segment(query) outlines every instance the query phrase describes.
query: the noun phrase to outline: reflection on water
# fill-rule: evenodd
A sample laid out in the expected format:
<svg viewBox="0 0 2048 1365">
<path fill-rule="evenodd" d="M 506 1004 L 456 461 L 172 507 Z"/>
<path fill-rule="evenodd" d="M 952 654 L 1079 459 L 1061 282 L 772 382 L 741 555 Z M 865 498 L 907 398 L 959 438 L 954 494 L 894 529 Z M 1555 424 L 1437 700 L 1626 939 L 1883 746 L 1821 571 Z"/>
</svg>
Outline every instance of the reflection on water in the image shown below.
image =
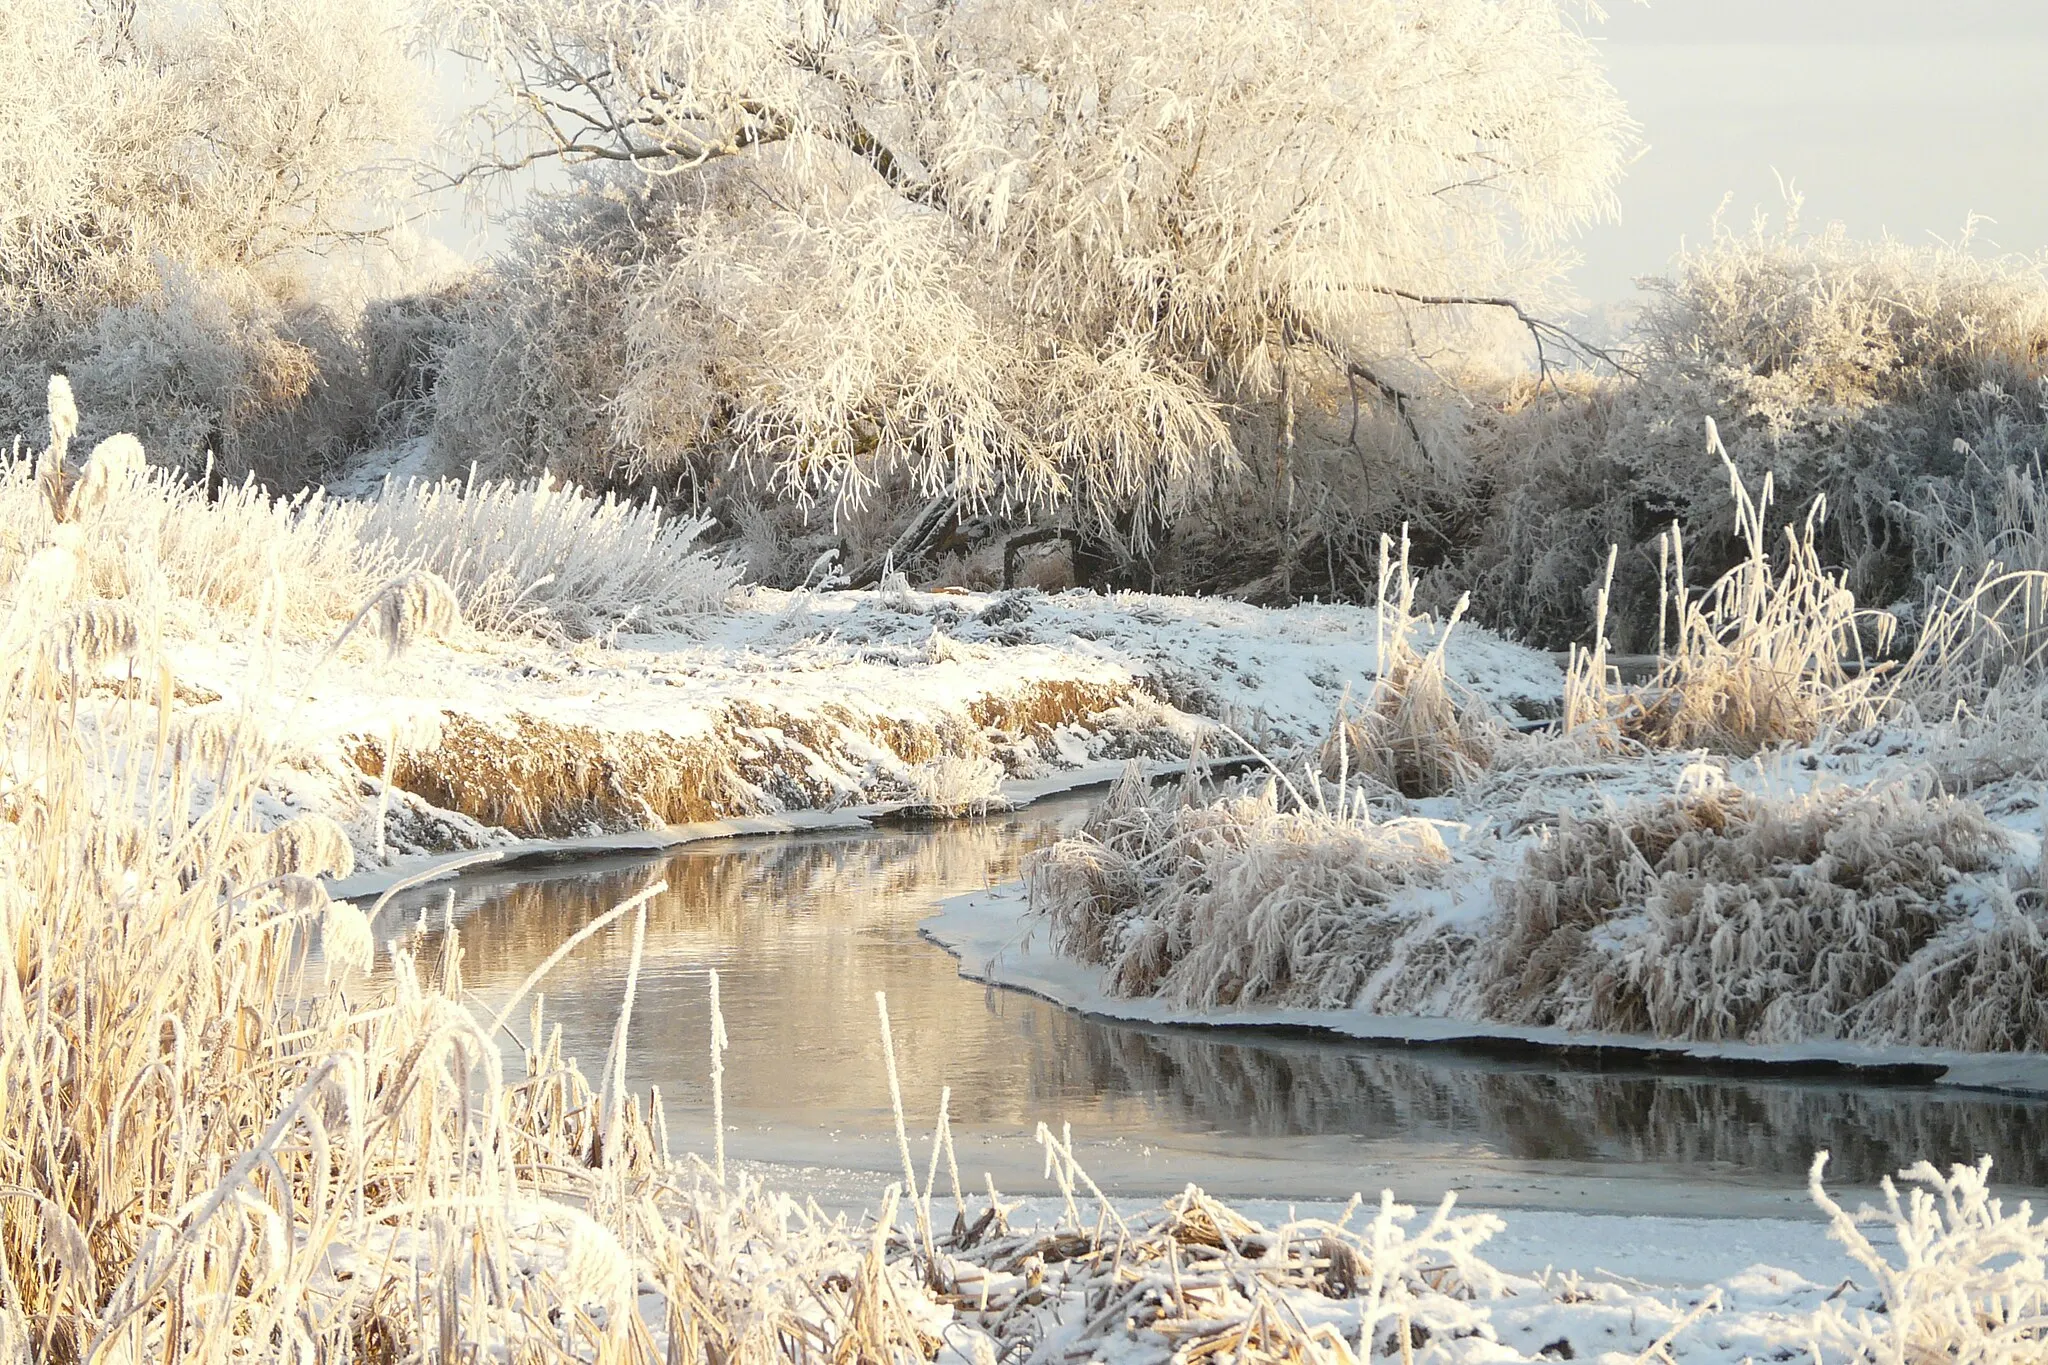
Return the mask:
<svg viewBox="0 0 2048 1365">
<path fill-rule="evenodd" d="M 1831 1179 L 1865 1185 L 1920 1155 L 1945 1163 L 1993 1153 L 2001 1185 L 2048 1187 L 2048 1103 L 1939 1090 L 1566 1070 L 1417 1050 L 1189 1030 L 1137 1028 L 1081 1018 L 1037 999 L 962 982 L 951 958 L 916 934 L 936 899 L 1013 877 L 1021 856 L 1079 822 L 1086 804 L 1070 798 L 993 822 L 696 845 L 659 857 L 467 877 L 452 888 L 467 982 L 493 1003 L 583 924 L 659 878 L 670 885 L 651 905 L 627 1071 L 635 1087 L 659 1086 L 679 1143 L 708 1135 L 706 969 L 718 968 L 727 1029 L 726 1108 L 732 1153 L 766 1159 L 886 1170 L 895 1158 L 872 994 L 887 991 L 907 1105 L 928 1124 L 945 1084 L 964 1147 L 1013 1139 L 1044 1119 L 1147 1155 L 1108 1172 L 1128 1190 L 1175 1187 L 1198 1152 L 1210 1185 L 1227 1189 L 1232 1164 L 1265 1163 L 1265 1189 L 1305 1196 L 1347 1191 L 1350 1169 L 1424 1160 L 1455 1176 L 1462 1169 L 1584 1172 L 1787 1188 L 1801 1184 L 1815 1148 L 1832 1150 Z M 621 921 L 572 952 L 545 982 L 549 1018 L 563 1027 L 568 1049 L 594 1073 L 608 1043 L 622 996 L 632 933 Z M 441 919 L 446 888 L 425 888 L 399 909 Z"/>
<path fill-rule="evenodd" d="M 1218 1124 L 1266 1137 L 1337 1133 L 1392 1137 L 1431 1134 L 1471 1142 L 1516 1161 L 1709 1166 L 1803 1181 L 1815 1149 L 1829 1149 L 1831 1179 L 1869 1183 L 1920 1156 L 1945 1164 L 1992 1152 L 2001 1181 L 2035 1187 L 2048 1184 L 2048 1104 L 1928 1088 L 1867 1087 L 1681 1075 L 1550 1070 L 1538 1064 L 1496 1064 L 1429 1050 L 1391 1050 L 1295 1041 L 1226 1045 L 1190 1032 L 1102 1028 L 1087 1039 L 1099 1084 L 1148 1097 L 1163 1124 Z"/>
</svg>

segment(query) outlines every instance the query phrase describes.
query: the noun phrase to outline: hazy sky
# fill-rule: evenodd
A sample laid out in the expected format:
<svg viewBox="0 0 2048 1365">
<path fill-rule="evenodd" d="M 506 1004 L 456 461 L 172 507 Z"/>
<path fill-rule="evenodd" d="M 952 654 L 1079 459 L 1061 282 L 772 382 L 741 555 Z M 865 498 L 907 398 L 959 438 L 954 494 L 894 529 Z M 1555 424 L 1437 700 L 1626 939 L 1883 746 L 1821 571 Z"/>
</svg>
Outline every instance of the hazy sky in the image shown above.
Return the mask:
<svg viewBox="0 0 2048 1365">
<path fill-rule="evenodd" d="M 1728 217 L 1745 226 L 1757 208 L 1780 212 L 1775 169 L 1804 192 L 1808 227 L 1839 219 L 1857 236 L 1892 235 L 1911 242 L 1956 235 L 1972 211 L 1997 221 L 1979 226 L 1979 240 L 2031 254 L 2048 248 L 2048 0 L 1652 0 L 1607 0 L 1608 22 L 1595 28 L 1613 77 L 1649 147 L 1621 187 L 1622 220 L 1587 234 L 1576 287 L 1594 303 L 1627 297 L 1632 276 L 1658 271 L 1683 239 L 1701 240 L 1724 194 L 1733 194 Z"/>
</svg>

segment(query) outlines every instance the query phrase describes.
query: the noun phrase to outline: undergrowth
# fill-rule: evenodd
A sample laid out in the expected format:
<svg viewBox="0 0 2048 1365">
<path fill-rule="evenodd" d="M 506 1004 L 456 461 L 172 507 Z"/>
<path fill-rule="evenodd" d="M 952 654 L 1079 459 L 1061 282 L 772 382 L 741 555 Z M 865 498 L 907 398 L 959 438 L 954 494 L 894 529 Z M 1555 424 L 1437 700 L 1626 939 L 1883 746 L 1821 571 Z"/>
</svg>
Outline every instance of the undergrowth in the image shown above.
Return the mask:
<svg viewBox="0 0 2048 1365">
<path fill-rule="evenodd" d="M 1724 467 L 1744 557 L 1700 593 L 1689 586 L 1684 534 L 1676 523 L 1661 537 L 1656 667 L 1648 686 L 1623 689 L 1609 683 L 1607 632 L 1616 555 L 1611 553 L 1596 605 L 1593 648 L 1574 651 L 1566 703 L 1566 729 L 1588 729 L 1666 749 L 1706 748 L 1745 756 L 1771 746 L 1810 742 L 1829 726 L 1869 724 L 1881 713 L 1886 696 L 1881 687 L 1892 665 L 1881 662 L 1897 622 L 1888 614 L 1861 608 L 1842 576 L 1826 568 L 1818 546 L 1818 528 L 1826 516 L 1825 498 L 1815 500 L 1801 525 L 1783 527 L 1783 557 L 1772 556 L 1769 518 L 1775 483 L 1768 473 L 1753 497 L 1710 420 L 1706 424 L 1708 450 Z"/>
<path fill-rule="evenodd" d="M 1935 596 L 1911 653 L 1887 659 L 1893 617 L 1866 610 L 1821 554 L 1821 501 L 1770 550 L 1771 476 L 1753 496 L 1709 422 L 1709 451 L 1722 463 L 1746 556 L 1702 591 L 1688 583 L 1685 541 L 1675 526 L 1665 538 L 1659 653 L 1645 682 L 1622 684 L 1606 642 L 1611 575 L 1595 598 L 1594 647 L 1573 652 L 1560 724 L 1552 734 L 1516 734 L 1444 676 L 1441 645 L 1422 655 L 1408 557 L 1383 550 L 1378 673 L 1363 707 L 1342 709 L 1302 788 L 1274 769 L 1258 788 L 1165 797 L 1122 788 L 1080 834 L 1038 855 L 1031 890 L 1062 951 L 1105 967 L 1110 990 L 1201 1010 L 1272 1004 L 1456 1017 L 1683 1040 L 1779 1043 L 1825 1038 L 1986 1051 L 2048 1050 L 2048 979 L 2036 949 L 2048 931 L 2038 872 L 2017 862 L 2012 841 L 1977 805 L 1929 787 L 1932 777 L 1972 790 L 2048 771 L 2038 734 L 2043 652 L 2041 572 L 1995 565 Z M 1729 780 L 1731 765 L 1801 756 L 1809 772 L 1836 750 L 1864 776 L 1777 789 Z M 1468 819 L 1454 855 L 1413 803 L 1443 799 L 1426 810 Z M 1927 762 L 1917 774 L 1872 756 L 1916 746 Z M 1484 908 L 1448 914 L 1439 886 Z"/>
<path fill-rule="evenodd" d="M 82 546 L 81 570 L 96 597 L 125 600 L 163 615 L 169 628 L 187 633 L 238 625 L 278 631 L 287 639 L 316 640 L 331 636 L 379 586 L 411 573 L 428 572 L 447 584 L 472 628 L 576 640 L 628 630 L 673 630 L 724 607 L 737 584 L 736 571 L 693 546 L 702 524 L 671 519 L 651 504 L 631 505 L 544 483 L 391 484 L 366 503 L 331 500 L 317 493 L 282 499 L 249 482 L 219 489 L 147 464 L 133 436 L 109 437 L 80 462 L 68 448 L 78 425 L 67 382 L 52 380 L 53 441 L 36 455 L 8 460 L 0 471 L 0 573 L 12 569 L 61 527 L 73 528 Z"/>
<path fill-rule="evenodd" d="M 1252 793 L 1204 803 L 1197 787 L 1155 793 L 1135 773 L 1122 780 L 1079 835 L 1039 854 L 1028 868 L 1034 903 L 1049 913 L 1057 945 L 1065 952 L 1105 967 L 1116 992 L 1194 1006 L 1282 1005 L 1346 1007 L 1391 956 L 1396 938 L 1417 916 L 1391 903 L 1400 889 L 1435 882 L 1450 858 L 1433 824 L 1418 820 L 1377 821 L 1353 811 L 1303 809 L 1272 782 Z"/>
<path fill-rule="evenodd" d="M 2024 568 L 2010 541 L 2027 523 L 2008 482 L 2037 468 L 2048 432 L 2042 362 L 2048 351 L 2048 278 L 2039 259 L 1992 257 L 1966 243 L 1914 246 L 1894 241 L 1854 242 L 1837 227 L 1805 234 L 1794 221 L 1782 230 L 1718 231 L 1651 288 L 1633 332 L 1636 376 L 1503 405 L 1471 432 L 1475 536 L 1452 554 L 1448 577 L 1472 591 L 1481 621 L 1562 648 L 1584 628 L 1583 594 L 1610 543 L 1620 549 L 1612 596 L 1614 640 L 1624 651 L 1647 652 L 1658 638 L 1659 540 L 1676 521 L 1700 575 L 1712 580 L 1747 558 L 1747 538 L 1716 462 L 1696 458 L 1700 418 L 1716 419 L 1735 465 L 1753 487 L 1769 476 L 1787 507 L 1825 506 L 1811 529 L 1818 555 L 1864 603 L 1909 606 L 1959 576 L 1971 581 L 1991 558 Z"/>
</svg>

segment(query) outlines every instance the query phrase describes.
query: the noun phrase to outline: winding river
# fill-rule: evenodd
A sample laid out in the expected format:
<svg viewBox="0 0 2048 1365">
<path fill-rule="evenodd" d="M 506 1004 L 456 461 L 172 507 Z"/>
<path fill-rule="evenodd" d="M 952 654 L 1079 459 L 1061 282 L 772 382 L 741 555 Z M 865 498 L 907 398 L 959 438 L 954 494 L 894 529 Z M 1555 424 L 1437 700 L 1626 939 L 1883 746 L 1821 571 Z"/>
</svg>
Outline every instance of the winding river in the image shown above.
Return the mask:
<svg viewBox="0 0 2048 1365">
<path fill-rule="evenodd" d="M 1191 1181 L 1228 1196 L 1320 1200 L 1391 1186 L 1404 1200 L 1432 1200 L 1451 1188 L 1478 1204 L 1629 1213 L 1802 1214 L 1812 1151 L 1831 1150 L 1830 1184 L 1867 1186 L 1918 1156 L 1945 1163 L 1991 1153 L 1999 1186 L 2024 1192 L 2048 1188 L 2048 1102 L 1947 1088 L 1725 1077 L 1494 1061 L 1459 1053 L 1212 1030 L 1133 1027 L 1081 1017 L 1041 1000 L 962 981 L 951 957 L 919 936 L 918 924 L 940 898 L 1014 877 L 1024 855 L 1080 822 L 1088 799 L 1071 795 L 987 821 L 700 843 L 659 855 L 475 874 L 408 893 L 393 909 L 430 926 L 457 925 L 467 985 L 495 1004 L 565 938 L 657 879 L 669 887 L 652 901 L 626 1067 L 630 1085 L 659 1088 L 676 1148 L 710 1149 L 708 969 L 719 970 L 726 1027 L 725 1111 L 731 1157 L 764 1166 L 829 1205 L 869 1203 L 889 1172 L 900 1170 L 873 994 L 887 992 L 902 1086 L 919 1163 L 945 1086 L 965 1181 L 1027 1192 L 1043 1190 L 1036 1124 L 1070 1125 L 1085 1166 L 1112 1193 L 1166 1194 Z M 609 1045 L 624 992 L 632 930 L 624 919 L 579 946 L 545 982 L 547 1018 L 563 1027 L 567 1049 L 594 1076 Z"/>
</svg>

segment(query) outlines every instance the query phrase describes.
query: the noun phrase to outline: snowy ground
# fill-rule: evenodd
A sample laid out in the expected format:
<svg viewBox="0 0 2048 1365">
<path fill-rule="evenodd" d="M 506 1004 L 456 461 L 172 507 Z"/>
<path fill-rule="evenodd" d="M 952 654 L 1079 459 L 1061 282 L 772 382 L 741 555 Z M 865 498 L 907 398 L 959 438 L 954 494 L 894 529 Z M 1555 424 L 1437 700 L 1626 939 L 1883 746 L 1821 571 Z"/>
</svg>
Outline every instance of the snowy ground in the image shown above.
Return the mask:
<svg viewBox="0 0 2048 1365">
<path fill-rule="evenodd" d="M 1120 757 L 1170 758 L 1219 721 L 1251 743 L 1284 751 L 1319 736 L 1345 692 L 1361 690 L 1376 670 L 1372 612 L 1317 605 L 1277 611 L 1212 600 L 1019 592 L 998 595 L 754 590 L 691 635 L 633 636 L 575 645 L 477 635 L 453 642 L 423 641 L 392 661 L 364 649 L 321 665 L 312 646 L 282 652 L 239 635 L 202 632 L 169 646 L 180 682 L 198 702 L 186 719 L 231 715 L 247 701 L 286 744 L 285 770 L 272 784 L 276 819 L 314 811 L 342 822 L 365 864 L 452 848 L 519 846 L 675 824 L 643 814 L 535 831 L 450 809 L 409 787 L 404 761 L 452 782 L 470 765 L 489 775 L 510 759 L 477 749 L 533 750 L 527 768 L 562 767 L 561 749 L 588 748 L 615 767 L 621 805 L 689 765 L 729 760 L 728 801 L 703 816 L 775 818 L 916 799 L 919 759 L 906 759 L 887 738 L 913 726 L 929 748 L 981 748 L 1014 781 L 1055 783 Z M 1449 644 L 1460 669 L 1503 708 L 1554 709 L 1562 680 L 1551 657 L 1462 629 Z M 1002 700 L 1072 694 L 1078 700 L 1048 723 L 1004 714 Z M 393 739 L 400 763 L 378 858 L 379 756 Z M 1217 734 L 1206 745 L 1211 754 L 1237 749 L 1237 740 Z"/>
<path fill-rule="evenodd" d="M 1688 1333 L 1676 1354 L 1688 1363 L 1767 1357 L 1762 1338 L 1807 1315 L 1846 1279 L 1868 1282 L 1869 1276 L 1847 1256 L 1819 1216 L 1783 1219 L 1629 1216 L 1514 1209 L 1497 1215 L 1503 1225 L 1480 1246 L 1481 1256 L 1510 1279 L 1505 1296 L 1483 1304 L 1498 1347 L 1478 1358 L 1497 1360 L 1636 1357 L 1712 1289 L 1720 1289 L 1726 1308 L 1712 1312 L 1708 1330 Z M 1270 1228 L 1301 1219 L 1338 1219 L 1343 1206 L 1236 1201 L 1232 1209 Z M 1023 1212 L 1049 1224 L 1059 1215 L 1054 1202 L 1034 1199 Z M 1484 1206 L 1460 1201 L 1460 1212 L 1483 1212 Z M 1556 1346 L 1559 1341 L 1571 1342 L 1571 1357 Z"/>
<path fill-rule="evenodd" d="M 1046 1264 L 971 1250 L 949 1263 L 959 1277 L 958 1319 L 941 1333 L 959 1359 L 976 1360 L 981 1329 L 1014 1342 L 1014 1314 L 1029 1282 L 1047 1302 L 1024 1308 L 1039 1352 L 1117 1362 L 1198 1358 L 1216 1350 L 1293 1343 L 1312 1359 L 1450 1362 L 1561 1360 L 1711 1362 L 1964 1358 L 2006 1362 L 2038 1361 L 2043 1347 L 2037 1255 L 2043 1232 L 2030 1213 L 1984 1200 L 1971 1172 L 1924 1174 L 1934 1201 L 1874 1211 L 1852 1199 L 1822 1221 L 1613 1218 L 1568 1214 L 1496 1216 L 1447 1203 L 1433 1210 L 1373 1200 L 1340 1208 L 1241 1204 L 1222 1210 L 1191 1197 L 1148 1209 L 1046 1199 L 1020 1205 L 1011 1221 L 1046 1228 L 1129 1227 L 1110 1276 L 1091 1255 L 1058 1260 L 1058 1238 L 1026 1235 L 1010 1245 L 1042 1253 Z M 1361 1254 L 1362 1276 L 1351 1294 L 1331 1284 L 1340 1235 Z M 1215 1218 L 1220 1248 L 1180 1231 L 1191 1207 Z M 1202 1303 L 1204 1322 L 1191 1323 L 1188 1302 Z"/>
</svg>

